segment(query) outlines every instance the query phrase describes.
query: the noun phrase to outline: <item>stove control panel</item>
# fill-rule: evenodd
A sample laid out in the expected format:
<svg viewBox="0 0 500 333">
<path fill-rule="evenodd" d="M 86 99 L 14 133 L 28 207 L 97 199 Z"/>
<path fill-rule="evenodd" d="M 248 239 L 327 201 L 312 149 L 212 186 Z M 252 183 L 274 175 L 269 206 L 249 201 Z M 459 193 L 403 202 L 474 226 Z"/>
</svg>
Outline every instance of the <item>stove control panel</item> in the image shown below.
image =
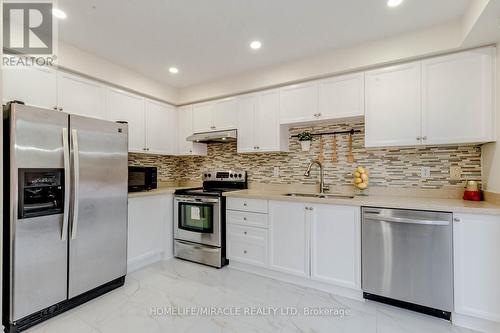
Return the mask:
<svg viewBox="0 0 500 333">
<path fill-rule="evenodd" d="M 239 182 L 246 182 L 246 178 L 247 176 L 245 171 L 234 170 L 231 170 L 227 171 L 207 171 L 203 172 L 202 177 L 203 181 L 218 181 Z"/>
</svg>

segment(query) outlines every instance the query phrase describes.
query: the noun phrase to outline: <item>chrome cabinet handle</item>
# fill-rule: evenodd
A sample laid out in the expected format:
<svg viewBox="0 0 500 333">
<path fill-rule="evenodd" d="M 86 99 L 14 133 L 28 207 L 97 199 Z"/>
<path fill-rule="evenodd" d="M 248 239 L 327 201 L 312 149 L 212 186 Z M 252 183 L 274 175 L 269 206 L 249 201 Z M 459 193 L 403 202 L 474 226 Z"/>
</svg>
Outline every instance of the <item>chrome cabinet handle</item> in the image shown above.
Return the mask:
<svg viewBox="0 0 500 333">
<path fill-rule="evenodd" d="M 61 240 L 66 240 L 67 236 L 69 219 L 70 195 L 70 158 L 68 130 L 67 128 L 63 128 L 62 131 L 63 148 L 64 170 L 64 201 L 63 222 L 61 234 Z"/>
<path fill-rule="evenodd" d="M 423 136 L 422 139 L 423 140 L 427 140 L 427 136 Z"/>
<path fill-rule="evenodd" d="M 455 222 L 461 222 L 461 219 L 456 217 L 452 220 Z"/>
<path fill-rule="evenodd" d="M 247 205 L 246 201 L 244 204 L 243 202 L 243 206 L 247 206 Z"/>
<path fill-rule="evenodd" d="M 247 250 L 244 250 L 243 253 L 246 254 L 247 254 Z"/>
<path fill-rule="evenodd" d="M 421 138 L 420 136 L 415 139 L 418 141 L 422 140 L 422 136 Z"/>
<path fill-rule="evenodd" d="M 57 111 L 58 109 L 58 107 L 57 106 L 53 106 L 53 108 L 52 109 Z"/>
<path fill-rule="evenodd" d="M 247 235 L 247 231 L 242 232 L 245 234 L 243 235 Z"/>
<path fill-rule="evenodd" d="M 79 153 L 78 134 L 76 129 L 72 130 L 73 154 L 74 182 L 73 215 L 71 232 L 72 232 L 71 238 L 74 239 L 76 238 L 77 226 L 78 222 L 79 200 L 80 165 L 79 160 Z"/>
<path fill-rule="evenodd" d="M 247 218 L 245 217 L 242 218 L 244 219 L 242 220 L 247 221 Z"/>
</svg>

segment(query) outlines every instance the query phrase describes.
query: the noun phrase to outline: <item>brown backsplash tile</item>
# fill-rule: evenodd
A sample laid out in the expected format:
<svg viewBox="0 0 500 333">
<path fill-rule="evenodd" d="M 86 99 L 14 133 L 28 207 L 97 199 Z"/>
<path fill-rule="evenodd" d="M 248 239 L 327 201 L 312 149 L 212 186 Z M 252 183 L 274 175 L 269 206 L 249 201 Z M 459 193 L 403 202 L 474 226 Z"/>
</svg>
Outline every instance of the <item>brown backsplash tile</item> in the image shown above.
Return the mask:
<svg viewBox="0 0 500 333">
<path fill-rule="evenodd" d="M 364 122 L 358 121 L 349 123 L 335 124 L 324 126 L 302 127 L 290 129 L 290 134 L 293 135 L 305 130 L 315 133 L 350 130 L 351 128 L 362 131 L 353 135 L 353 144 L 354 164 L 347 163 L 348 135 L 337 136 L 337 163 L 332 162 L 332 148 L 333 136 L 324 136 L 325 183 L 335 185 L 351 185 L 353 181 L 352 172 L 357 165 L 365 166 L 370 172 L 370 186 L 404 188 L 422 188 L 437 189 L 445 187 L 462 187 L 466 179 L 481 181 L 481 150 L 479 145 L 456 146 L 430 146 L 414 148 L 364 148 Z M 237 154 L 235 143 L 208 144 L 208 157 L 180 157 L 139 154 L 129 154 L 130 165 L 151 165 L 159 167 L 159 181 L 181 181 L 200 180 L 200 175 L 204 170 L 223 169 L 242 169 L 248 172 L 249 182 L 273 184 L 290 184 L 294 183 L 313 184 L 318 183 L 318 170 L 314 167 L 310 178 L 304 177 L 304 172 L 309 162 L 319 156 L 320 148 L 320 137 L 314 137 L 310 152 L 302 152 L 299 141 L 295 138 L 290 138 L 290 153 L 254 154 Z M 462 181 L 450 180 L 449 167 L 456 164 L 462 168 Z M 431 167 L 431 177 L 424 179 L 420 178 L 422 166 Z M 273 170 L 277 165 L 280 169 L 280 177 L 273 177 Z"/>
</svg>

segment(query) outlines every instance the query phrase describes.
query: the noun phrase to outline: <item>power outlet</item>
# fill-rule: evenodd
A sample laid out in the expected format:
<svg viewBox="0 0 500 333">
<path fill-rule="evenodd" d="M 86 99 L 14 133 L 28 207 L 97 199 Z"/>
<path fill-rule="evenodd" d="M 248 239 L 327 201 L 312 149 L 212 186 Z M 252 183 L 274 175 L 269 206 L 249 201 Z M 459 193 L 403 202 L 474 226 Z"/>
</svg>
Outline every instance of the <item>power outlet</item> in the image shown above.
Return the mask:
<svg viewBox="0 0 500 333">
<path fill-rule="evenodd" d="M 276 166 L 275 168 L 274 166 L 273 173 L 273 177 L 277 178 L 278 177 L 280 176 L 280 168 Z"/>
<path fill-rule="evenodd" d="M 462 171 L 460 166 L 450 166 L 450 179 L 453 180 L 461 180 Z"/>
<path fill-rule="evenodd" d="M 421 178 L 430 178 L 431 174 L 431 170 L 430 167 L 422 167 L 421 170 Z"/>
</svg>

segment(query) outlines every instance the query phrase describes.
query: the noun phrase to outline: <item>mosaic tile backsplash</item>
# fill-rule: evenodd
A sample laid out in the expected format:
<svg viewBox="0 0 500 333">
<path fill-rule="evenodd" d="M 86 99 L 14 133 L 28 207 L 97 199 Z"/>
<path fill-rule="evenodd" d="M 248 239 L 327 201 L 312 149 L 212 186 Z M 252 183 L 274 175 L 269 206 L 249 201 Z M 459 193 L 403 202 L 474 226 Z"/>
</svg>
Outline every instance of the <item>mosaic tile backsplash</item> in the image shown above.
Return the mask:
<svg viewBox="0 0 500 333">
<path fill-rule="evenodd" d="M 361 165 L 368 169 L 370 174 L 370 186 L 406 188 L 422 188 L 437 189 L 445 187 L 463 187 L 465 179 L 481 181 L 481 149 L 479 145 L 456 146 L 431 146 L 414 148 L 364 148 L 364 122 L 358 122 L 335 124 L 324 126 L 290 128 L 290 135 L 297 134 L 305 130 L 315 133 L 342 131 L 353 129 L 361 131 L 353 135 L 353 147 L 354 163 L 347 163 L 348 143 L 348 135 L 337 135 L 337 162 L 332 162 L 333 144 L 333 135 L 323 136 L 324 165 L 325 169 L 325 183 L 333 185 L 351 185 L 353 181 L 352 173 L 356 166 Z M 319 169 L 314 167 L 309 178 L 304 176 L 304 172 L 311 159 L 317 159 L 320 153 L 320 137 L 315 136 L 309 152 L 303 152 L 297 138 L 290 138 L 289 153 L 257 154 L 237 154 L 236 143 L 220 143 L 208 144 L 208 157 L 178 157 L 141 154 L 129 154 L 130 165 L 150 165 L 158 167 L 159 181 L 199 181 L 201 173 L 206 170 L 221 169 L 242 169 L 248 172 L 249 182 L 276 184 L 317 184 Z M 450 166 L 460 166 L 462 170 L 462 180 L 450 180 Z M 421 167 L 430 167 L 431 173 L 430 178 L 421 178 Z M 280 177 L 273 177 L 274 167 L 279 167 Z"/>
</svg>

